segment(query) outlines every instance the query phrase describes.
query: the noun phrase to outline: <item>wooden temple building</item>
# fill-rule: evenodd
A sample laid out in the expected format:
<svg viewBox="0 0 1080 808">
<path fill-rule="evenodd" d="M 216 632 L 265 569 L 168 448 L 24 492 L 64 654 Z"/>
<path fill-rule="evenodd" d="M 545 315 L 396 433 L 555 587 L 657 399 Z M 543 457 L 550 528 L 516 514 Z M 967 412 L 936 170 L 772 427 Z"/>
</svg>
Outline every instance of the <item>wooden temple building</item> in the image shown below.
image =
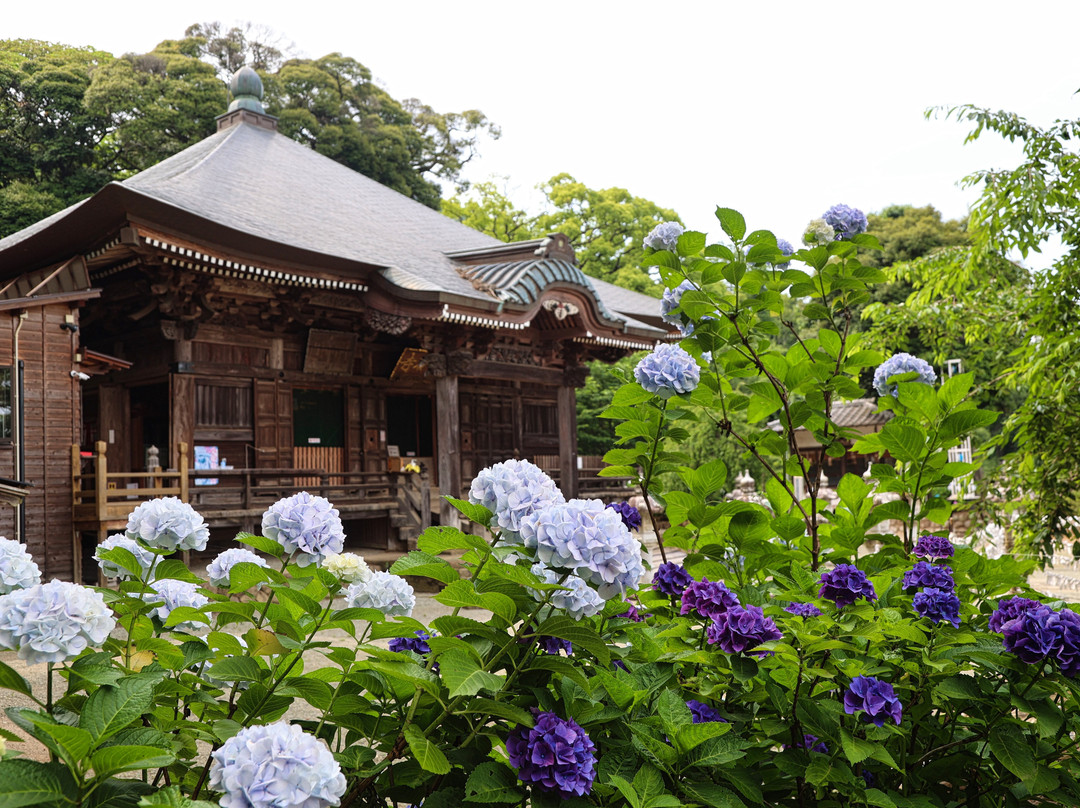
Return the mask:
<svg viewBox="0 0 1080 808">
<path fill-rule="evenodd" d="M 97 539 L 122 526 L 130 509 L 156 493 L 174 493 L 191 501 L 215 528 L 257 528 L 259 515 L 277 498 L 304 488 L 334 501 L 354 543 L 396 548 L 431 515 L 418 493 L 419 476 L 397 470 L 414 459 L 425 471 L 437 513 L 440 494 L 461 496 L 479 468 L 510 457 L 556 456 L 554 473 L 567 495 L 576 488 L 575 389 L 584 383 L 587 359 L 613 360 L 669 337 L 656 300 L 583 275 L 564 236 L 507 244 L 472 230 L 285 137 L 261 108 L 261 83 L 246 68 L 233 79 L 234 100 L 211 137 L 0 242 L 0 500 L 0 533 L 25 541 L 47 577 L 77 578 Z M 442 523 L 454 521 L 454 512 L 442 507 Z"/>
</svg>

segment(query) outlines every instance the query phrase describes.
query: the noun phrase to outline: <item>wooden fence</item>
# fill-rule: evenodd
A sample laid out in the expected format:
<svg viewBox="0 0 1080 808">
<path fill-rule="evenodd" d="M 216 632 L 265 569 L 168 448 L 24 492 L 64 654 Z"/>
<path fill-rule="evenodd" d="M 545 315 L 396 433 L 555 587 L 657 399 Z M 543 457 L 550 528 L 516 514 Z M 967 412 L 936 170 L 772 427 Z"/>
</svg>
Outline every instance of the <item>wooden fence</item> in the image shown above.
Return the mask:
<svg viewBox="0 0 1080 808">
<path fill-rule="evenodd" d="M 578 497 L 583 499 L 626 500 L 640 492 L 631 487 L 634 477 L 598 477 L 599 471 L 608 465 L 604 462 L 602 456 L 580 456 L 581 465 L 578 471 Z M 549 475 L 558 485 L 560 481 L 559 455 L 535 455 L 532 461 Z"/>
</svg>

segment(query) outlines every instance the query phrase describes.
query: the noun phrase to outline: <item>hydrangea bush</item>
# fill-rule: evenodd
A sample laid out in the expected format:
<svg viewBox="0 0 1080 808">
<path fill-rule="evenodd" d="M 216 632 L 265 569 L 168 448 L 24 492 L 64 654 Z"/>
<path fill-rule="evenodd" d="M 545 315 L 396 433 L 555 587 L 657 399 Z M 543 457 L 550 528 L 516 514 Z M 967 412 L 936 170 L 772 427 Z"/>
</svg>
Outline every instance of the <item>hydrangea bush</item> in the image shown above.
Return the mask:
<svg viewBox="0 0 1080 808">
<path fill-rule="evenodd" d="M 212 563 L 205 582 L 172 555 L 205 544 L 203 521 L 183 502 L 157 501 L 138 506 L 125 538 L 98 548 L 99 565 L 117 581 L 102 590 L 20 576 L 0 598 L 0 646 L 50 670 L 47 693 L 34 692 L 16 669 L 0 663 L 0 684 L 19 700 L 0 773 L 0 805 L 226 808 L 507 805 L 634 808 L 863 805 L 902 808 L 1079 804 L 1080 615 L 1026 588 L 1029 565 L 1008 557 L 990 560 L 947 536 L 949 481 L 974 471 L 974 464 L 949 462 L 948 450 L 995 417 L 970 403 L 971 375 L 938 380 L 864 348 L 850 321 L 881 273 L 858 262 L 856 249 L 876 247 L 858 210 L 838 205 L 807 226 L 806 249 L 796 250 L 766 230 L 749 231 L 737 211 L 718 208 L 721 241 L 678 227 L 657 227 L 645 246 L 669 293 L 663 312 L 682 328 L 683 340 L 649 353 L 604 414 L 621 422 L 604 474 L 636 478 L 661 558 L 653 570 L 627 509 L 567 498 L 539 468 L 521 459 L 496 463 L 473 479 L 467 500 L 449 500 L 473 525 L 432 527 L 388 570 L 374 570 L 349 553 L 333 505 L 303 492 L 270 507 L 260 536 L 244 534 Z M 693 419 L 738 442 L 767 473 L 766 505 L 727 500 L 723 464 L 691 465 L 679 449 Z M 858 435 L 833 421 L 837 402 L 866 396 L 857 379 L 872 367 L 887 386 L 878 404 L 893 415 L 878 434 Z M 799 430 L 812 434 L 828 459 L 861 452 L 872 461 L 866 477 L 844 475 L 829 499 L 821 495 L 821 465 L 796 451 Z M 434 579 L 444 614 L 426 625 L 414 617 L 414 577 Z M 820 327 L 810 337 L 784 319 L 792 303 Z M 675 475 L 679 491 L 661 485 Z"/>
</svg>

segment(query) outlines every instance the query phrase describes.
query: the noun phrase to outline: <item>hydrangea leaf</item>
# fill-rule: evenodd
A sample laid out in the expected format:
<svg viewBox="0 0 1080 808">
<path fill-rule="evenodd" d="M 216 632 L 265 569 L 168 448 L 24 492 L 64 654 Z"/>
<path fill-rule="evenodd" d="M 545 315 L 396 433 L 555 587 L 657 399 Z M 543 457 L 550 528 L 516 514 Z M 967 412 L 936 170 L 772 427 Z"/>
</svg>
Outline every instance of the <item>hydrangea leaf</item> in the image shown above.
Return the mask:
<svg viewBox="0 0 1080 808">
<path fill-rule="evenodd" d="M 460 573 L 451 565 L 446 560 L 419 550 L 415 550 L 397 559 L 390 568 L 391 573 L 399 575 L 414 575 L 431 578 L 447 584 L 460 579 Z"/>
<path fill-rule="evenodd" d="M 97 777 L 102 778 L 124 772 L 167 766 L 176 760 L 175 755 L 156 747 L 116 745 L 99 749 L 91 756 L 91 762 Z"/>
<path fill-rule="evenodd" d="M 119 681 L 116 686 L 103 686 L 90 695 L 84 705 L 79 721 L 79 726 L 89 731 L 100 742 L 117 733 L 150 709 L 153 691 L 153 681 L 146 678 L 129 677 Z"/>
<path fill-rule="evenodd" d="M 450 764 L 446 757 L 436 744 L 426 737 L 422 731 L 413 724 L 405 728 L 403 734 L 411 752 L 422 769 L 429 772 L 440 775 L 449 773 L 451 769 Z"/>
<path fill-rule="evenodd" d="M 0 662 L 0 688 L 11 690 L 27 695 L 32 695 L 32 691 L 28 682 L 16 671 L 5 663 Z"/>
<path fill-rule="evenodd" d="M 470 774 L 465 786 L 465 797 L 469 802 L 482 803 L 520 803 L 524 795 L 517 783 L 517 776 L 506 766 L 492 761 L 488 761 L 478 765 Z"/>
<path fill-rule="evenodd" d="M 721 207 L 717 207 L 715 213 L 716 217 L 720 222 L 722 228 L 727 235 L 735 241 L 739 241 L 746 233 L 746 224 L 743 215 L 737 211 L 729 208 Z"/>
<path fill-rule="evenodd" d="M 1011 725 L 997 726 L 990 732 L 989 741 L 991 752 L 1009 771 L 1022 780 L 1028 780 L 1034 778 L 1037 772 L 1037 767 L 1028 737 L 1015 726 Z"/>
<path fill-rule="evenodd" d="M 267 553 L 275 557 L 280 558 L 284 553 L 284 548 L 280 543 L 266 537 L 244 532 L 239 532 L 236 537 L 237 541 L 246 544 L 256 550 Z"/>
<path fill-rule="evenodd" d="M 23 808 L 23 806 L 49 806 L 59 803 L 70 803 L 69 796 L 79 792 L 66 767 L 58 763 L 41 763 L 24 759 L 0 760 L 0 781 L 3 785 L 0 794 L 0 808 Z"/>
</svg>

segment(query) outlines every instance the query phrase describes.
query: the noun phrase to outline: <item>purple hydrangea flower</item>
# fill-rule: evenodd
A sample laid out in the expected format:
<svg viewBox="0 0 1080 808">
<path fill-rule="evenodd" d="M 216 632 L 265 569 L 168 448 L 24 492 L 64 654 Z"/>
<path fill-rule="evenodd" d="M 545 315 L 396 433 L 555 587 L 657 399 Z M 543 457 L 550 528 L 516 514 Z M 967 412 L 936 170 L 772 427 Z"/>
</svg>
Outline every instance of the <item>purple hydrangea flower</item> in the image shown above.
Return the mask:
<svg viewBox="0 0 1080 808">
<path fill-rule="evenodd" d="M 412 651 L 420 655 L 424 655 L 430 653 L 431 649 L 427 641 L 434 636 L 423 630 L 417 630 L 414 637 L 396 637 L 390 640 L 389 645 L 389 650 L 396 652 Z"/>
<path fill-rule="evenodd" d="M 1041 605 L 1023 612 L 1015 618 L 1004 624 L 1002 631 L 1005 648 L 1026 663 L 1031 664 L 1039 663 L 1048 656 L 1056 654 L 1060 644 L 1060 638 L 1055 628 L 1057 621 L 1055 617 L 1056 613 L 1048 607 Z"/>
<path fill-rule="evenodd" d="M 563 581 L 563 575 L 545 566 L 541 563 L 536 563 L 531 569 L 532 573 L 548 584 L 557 584 L 563 588 L 555 591 L 548 601 L 552 607 L 566 612 L 576 620 L 595 615 L 603 611 L 605 601 L 596 590 L 590 587 L 587 582 L 577 575 L 572 574 Z M 535 600 L 542 601 L 548 594 L 537 590 L 530 590 Z"/>
<path fill-rule="evenodd" d="M 891 684 L 870 676 L 857 676 L 852 682 L 844 696 L 844 709 L 847 714 L 863 713 L 860 717 L 865 723 L 873 723 L 879 727 L 883 726 L 885 719 L 890 717 L 897 725 L 901 724 L 903 707 Z"/>
<path fill-rule="evenodd" d="M 518 643 L 527 645 L 535 643 L 545 654 L 558 655 L 560 651 L 565 651 L 567 656 L 573 655 L 573 647 L 571 642 L 557 637 L 535 634 L 535 627 L 532 623 L 524 626 L 518 638 Z"/>
<path fill-rule="evenodd" d="M 706 637 L 710 644 L 718 645 L 727 654 L 740 654 L 748 652 L 766 642 L 778 640 L 783 636 L 772 619 L 764 616 L 762 608 L 750 605 L 745 608 L 735 605 L 715 617 L 712 624 L 707 628 Z M 760 657 L 766 656 L 770 653 L 766 651 L 755 654 Z"/>
<path fill-rule="evenodd" d="M 606 600 L 616 596 L 623 597 L 628 589 L 635 589 L 644 573 L 641 544 L 632 536 L 618 513 L 605 507 L 601 501 L 575 499 L 564 503 L 551 505 L 532 512 L 521 519 L 520 534 L 525 547 L 536 550 L 538 560 L 546 566 L 571 570 L 579 577 L 596 585 L 600 596 Z"/>
<path fill-rule="evenodd" d="M 677 394 L 690 393 L 696 388 L 700 380 L 700 369 L 693 357 L 677 344 L 663 344 L 642 359 L 634 369 L 635 378 L 642 388 L 665 399 Z"/>
<path fill-rule="evenodd" d="M 785 611 L 796 616 L 806 618 L 819 616 L 823 614 L 821 610 L 816 605 L 809 603 L 793 603 L 783 608 Z"/>
<path fill-rule="evenodd" d="M 132 573 L 128 570 L 114 562 L 106 560 L 101 557 L 102 552 L 118 548 L 125 549 L 134 556 L 142 571 L 141 578 L 145 578 L 148 572 L 153 565 L 157 556 L 134 539 L 130 538 L 123 534 L 114 534 L 100 543 L 95 551 L 95 557 L 102 574 L 107 578 L 124 580 L 132 577 Z"/>
<path fill-rule="evenodd" d="M 519 533 L 521 520 L 533 510 L 564 502 L 564 497 L 550 477 L 534 464 L 524 460 L 507 460 L 482 470 L 472 482 L 469 493 L 469 501 L 483 506 L 494 514 L 491 527 L 499 530 L 501 542 L 505 544 L 521 544 Z"/>
<path fill-rule="evenodd" d="M 989 619 L 989 630 L 996 632 L 1001 632 L 1005 624 L 1026 612 L 1042 605 L 1039 601 L 1018 597 L 999 601 L 997 609 L 991 615 Z"/>
<path fill-rule="evenodd" d="M 782 254 L 786 256 L 790 256 L 794 254 L 795 250 L 792 244 L 788 241 L 779 237 L 777 240 L 777 247 Z M 789 260 L 785 262 L 776 264 L 776 268 L 783 270 L 789 268 L 791 263 Z"/>
<path fill-rule="evenodd" d="M 935 371 L 931 365 L 920 358 L 901 352 L 894 355 L 884 362 L 875 370 L 873 384 L 876 391 L 882 396 L 887 395 L 896 396 L 898 392 L 898 383 L 888 383 L 889 378 L 896 375 L 910 373 L 917 373 L 918 377 L 912 381 L 934 385 L 937 379 Z"/>
<path fill-rule="evenodd" d="M 664 222 L 656 226 L 643 240 L 643 247 L 659 250 L 666 250 L 673 251 L 677 248 L 678 238 L 684 233 L 684 228 L 678 222 Z"/>
<path fill-rule="evenodd" d="M 209 528 L 199 514 L 188 504 L 175 497 L 165 497 L 148 501 L 137 506 L 129 516 L 126 532 L 128 538 L 141 540 L 150 547 L 171 552 L 178 550 L 204 551 L 209 537 Z"/>
<path fill-rule="evenodd" d="M 955 549 L 953 545 L 947 538 L 934 535 L 925 535 L 920 537 L 913 551 L 913 555 L 933 560 L 950 558 L 955 554 Z"/>
<path fill-rule="evenodd" d="M 697 700 L 692 699 L 685 702 L 692 715 L 692 720 L 694 724 L 711 722 L 729 723 L 717 710 L 709 705 Z"/>
<path fill-rule="evenodd" d="M 824 220 L 835 230 L 838 239 L 848 238 L 866 231 L 868 226 L 867 216 L 861 210 L 842 204 L 838 204 L 830 208 L 823 216 Z"/>
<path fill-rule="evenodd" d="M 620 614 L 616 615 L 617 618 L 624 618 L 636 623 L 643 622 L 646 616 L 641 615 L 635 605 L 630 604 L 627 610 Z"/>
<path fill-rule="evenodd" d="M 244 548 L 230 548 L 219 554 L 207 567 L 207 574 L 210 584 L 214 586 L 228 588 L 230 584 L 230 571 L 238 563 L 250 563 L 264 568 L 268 566 L 265 559 L 253 552 Z"/>
<path fill-rule="evenodd" d="M 685 280 L 673 289 L 664 289 L 661 300 L 661 319 L 669 324 L 684 328 L 684 316 L 679 313 L 671 313 L 680 306 L 682 296 L 685 292 L 697 289 L 694 283 L 689 280 Z M 685 332 L 683 336 L 689 336 Z M 690 328 L 692 334 L 692 324 Z"/>
<path fill-rule="evenodd" d="M 210 788 L 223 795 L 220 800 L 221 808 L 320 808 L 338 805 L 346 790 L 346 781 L 338 764 L 324 741 L 302 731 L 300 727 L 282 722 L 243 728 L 212 754 L 208 781 Z"/>
<path fill-rule="evenodd" d="M 1067 608 L 1057 613 L 1051 624 L 1058 636 L 1058 642 L 1055 657 L 1062 672 L 1066 675 L 1074 678 L 1080 675 L 1080 615 Z"/>
<path fill-rule="evenodd" d="M 701 618 L 714 620 L 732 608 L 741 605 L 738 597 L 725 586 L 724 582 L 711 582 L 706 578 L 699 582 L 694 581 L 688 585 L 683 592 L 680 614 L 687 615 L 692 611 L 697 613 Z"/>
<path fill-rule="evenodd" d="M 561 719 L 553 712 L 538 712 L 533 728 L 520 726 L 507 737 L 506 745 L 510 763 L 517 771 L 522 782 L 567 798 L 573 795 L 582 796 L 590 792 L 595 776 L 596 755 L 594 745 L 585 731 L 572 719 Z"/>
<path fill-rule="evenodd" d="M 686 589 L 695 579 L 680 565 L 670 562 L 659 565 L 652 582 L 652 588 L 662 594 L 672 597 L 681 597 Z"/>
<path fill-rule="evenodd" d="M 17 589 L 24 589 L 39 584 L 41 578 L 39 569 L 22 543 L 0 536 L 0 595 L 6 594 Z"/>
<path fill-rule="evenodd" d="M 872 600 L 876 599 L 876 593 L 872 584 L 863 571 L 850 564 L 839 564 L 829 571 L 822 573 L 820 580 L 822 585 L 819 592 L 819 597 L 832 601 L 840 608 L 854 603 L 861 598 Z"/>
<path fill-rule="evenodd" d="M 199 592 L 197 586 L 189 582 L 172 579 L 161 579 L 148 584 L 151 591 L 142 595 L 146 601 L 157 605 L 149 611 L 150 616 L 155 616 L 164 624 L 173 610 L 180 607 L 200 608 L 209 602 L 209 598 Z M 173 625 L 173 629 L 193 631 L 199 628 L 201 624 L 191 621 L 186 621 Z"/>
<path fill-rule="evenodd" d="M 914 596 L 913 604 L 916 611 L 919 615 L 930 619 L 932 623 L 949 622 L 955 627 L 959 627 L 960 621 L 959 613 L 960 605 L 959 599 L 953 592 L 931 587 L 929 587 Z"/>
<path fill-rule="evenodd" d="M 606 507 L 613 510 L 620 515 L 624 524 L 628 530 L 639 530 L 642 524 L 642 518 L 638 509 L 627 502 L 615 502 L 608 503 Z"/>
<path fill-rule="evenodd" d="M 817 736 L 810 734 L 804 734 L 802 739 L 794 744 L 794 748 L 806 749 L 813 752 L 818 752 L 824 754 L 829 754 L 830 750 L 826 743 L 820 740 Z M 784 750 L 792 748 L 792 744 L 784 744 Z"/>
<path fill-rule="evenodd" d="M 862 768 L 861 775 L 864 781 L 866 788 L 871 788 L 875 786 L 877 781 L 876 775 L 870 769 Z"/>
<path fill-rule="evenodd" d="M 384 571 L 374 572 L 367 580 L 352 584 L 345 591 L 346 605 L 351 608 L 371 608 L 379 610 L 388 616 L 411 616 L 416 601 L 413 587 L 403 577 Z"/>
<path fill-rule="evenodd" d="M 951 593 L 955 588 L 952 569 L 946 566 L 936 565 L 923 561 L 918 561 L 912 569 L 905 572 L 902 584 L 904 590 L 909 592 L 922 587 L 929 587 Z"/>
<path fill-rule="evenodd" d="M 115 627 L 116 621 L 101 594 L 89 588 L 72 583 L 54 580 L 49 583 L 39 584 L 0 595 L 0 648 L 17 651 L 19 658 L 32 665 L 43 662 L 62 663 L 77 656 L 89 646 L 100 647 Z"/>
<path fill-rule="evenodd" d="M 305 491 L 278 501 L 265 512 L 262 519 L 262 529 L 263 535 L 282 544 L 288 556 L 295 554 L 295 562 L 302 567 L 320 563 L 326 555 L 342 553 L 345 538 L 342 523 L 338 512 L 326 498 L 312 495 Z"/>
</svg>

